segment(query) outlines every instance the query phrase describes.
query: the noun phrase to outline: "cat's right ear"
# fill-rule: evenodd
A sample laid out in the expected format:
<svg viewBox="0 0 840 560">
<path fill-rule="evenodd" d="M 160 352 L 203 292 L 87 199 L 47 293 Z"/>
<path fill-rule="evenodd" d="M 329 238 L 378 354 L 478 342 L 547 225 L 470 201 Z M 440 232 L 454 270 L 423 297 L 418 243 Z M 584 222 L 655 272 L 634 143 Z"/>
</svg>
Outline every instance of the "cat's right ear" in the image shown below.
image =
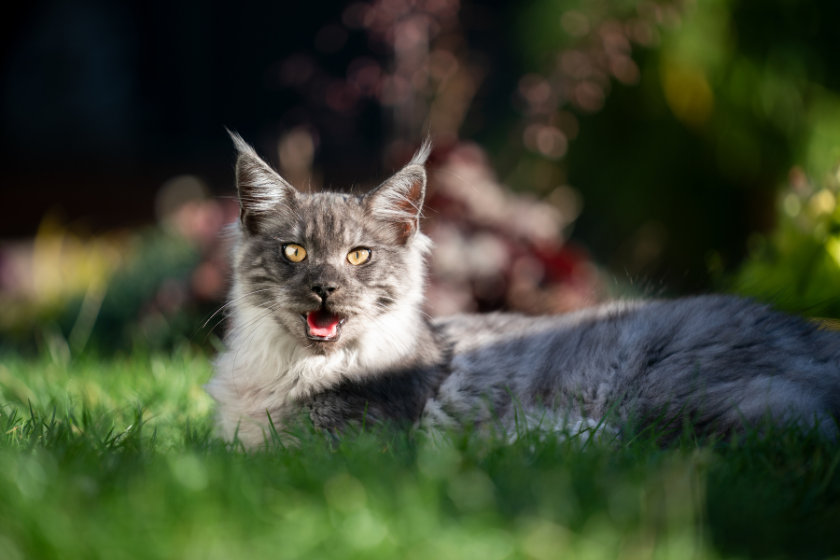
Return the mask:
<svg viewBox="0 0 840 560">
<path fill-rule="evenodd" d="M 296 196 L 296 190 L 256 154 L 255 150 L 236 133 L 227 130 L 238 152 L 236 167 L 236 184 L 240 206 L 240 223 L 244 230 L 251 234 L 257 234 L 268 216 L 292 212 Z"/>
</svg>

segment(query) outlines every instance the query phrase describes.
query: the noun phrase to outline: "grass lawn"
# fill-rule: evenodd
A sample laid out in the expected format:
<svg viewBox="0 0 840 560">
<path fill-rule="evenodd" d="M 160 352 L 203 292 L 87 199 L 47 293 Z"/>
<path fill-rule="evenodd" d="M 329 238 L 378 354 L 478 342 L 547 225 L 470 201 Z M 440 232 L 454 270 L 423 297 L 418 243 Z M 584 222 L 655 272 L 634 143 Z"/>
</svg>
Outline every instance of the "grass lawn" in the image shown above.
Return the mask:
<svg viewBox="0 0 840 560">
<path fill-rule="evenodd" d="M 300 445 L 290 449 L 276 444 L 266 451 L 246 455 L 211 436 L 212 403 L 201 388 L 211 373 L 205 356 L 178 351 L 170 356 L 137 355 L 105 359 L 83 358 L 65 365 L 49 358 L 27 359 L 8 354 L 0 356 L 0 559 L 45 558 L 248 558 L 401 558 L 441 560 L 523 558 L 824 558 L 840 554 L 840 446 L 794 430 L 780 430 L 761 439 L 750 434 L 734 442 L 698 445 L 687 437 L 667 449 L 658 448 L 649 436 L 610 444 L 551 438 L 544 441 L 525 435 L 509 446 L 493 438 L 459 433 L 435 440 L 421 433 L 360 434 L 334 444 L 304 427 L 299 430 Z"/>
</svg>

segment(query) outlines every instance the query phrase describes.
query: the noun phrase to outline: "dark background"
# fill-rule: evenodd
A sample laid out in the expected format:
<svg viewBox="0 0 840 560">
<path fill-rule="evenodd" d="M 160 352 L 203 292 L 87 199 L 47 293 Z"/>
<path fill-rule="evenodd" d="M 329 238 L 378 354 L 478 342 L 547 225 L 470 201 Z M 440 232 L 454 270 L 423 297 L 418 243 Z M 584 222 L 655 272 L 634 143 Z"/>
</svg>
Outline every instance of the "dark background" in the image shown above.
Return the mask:
<svg viewBox="0 0 840 560">
<path fill-rule="evenodd" d="M 0 219 L 0 237 L 32 236 L 46 210 L 59 207 L 68 220 L 84 219 L 92 228 L 109 228 L 151 222 L 155 191 L 169 177 L 185 172 L 201 176 L 218 194 L 231 192 L 233 151 L 224 126 L 239 132 L 272 162 L 277 138 L 283 131 L 305 123 L 317 131 L 316 163 L 324 175 L 324 185 L 340 186 L 359 180 L 374 181 L 385 173 L 382 153 L 388 135 L 379 106 L 374 101 L 361 101 L 350 116 L 328 109 L 322 97 L 331 80 L 343 77 L 349 63 L 360 55 L 386 60 L 388 52 L 371 47 L 364 33 L 350 30 L 340 51 L 326 54 L 316 47 L 317 34 L 326 26 L 339 25 L 347 2 L 148 2 L 19 2 L 8 8 L 2 23 L 2 125 L 0 178 L 5 205 L 16 209 Z M 504 22 L 513 7 L 501 1 L 465 8 L 463 17 L 473 22 L 470 38 L 494 56 L 495 73 L 482 94 L 501 98 L 489 106 L 511 119 L 508 98 L 519 76 L 506 51 Z M 313 60 L 315 75 L 304 90 L 289 88 L 282 82 L 282 62 L 292 55 L 303 55 Z"/>
</svg>

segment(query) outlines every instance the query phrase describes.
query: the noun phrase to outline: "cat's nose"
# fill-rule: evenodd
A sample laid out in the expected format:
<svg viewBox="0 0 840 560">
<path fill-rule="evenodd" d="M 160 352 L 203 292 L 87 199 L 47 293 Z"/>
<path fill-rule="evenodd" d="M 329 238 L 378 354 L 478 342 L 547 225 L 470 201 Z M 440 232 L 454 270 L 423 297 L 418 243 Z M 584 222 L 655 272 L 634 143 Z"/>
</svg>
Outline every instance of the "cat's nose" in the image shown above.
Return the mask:
<svg viewBox="0 0 840 560">
<path fill-rule="evenodd" d="M 336 291 L 338 287 L 330 283 L 320 283 L 318 284 L 313 284 L 311 287 L 312 291 L 322 299 L 322 300 Z"/>
</svg>

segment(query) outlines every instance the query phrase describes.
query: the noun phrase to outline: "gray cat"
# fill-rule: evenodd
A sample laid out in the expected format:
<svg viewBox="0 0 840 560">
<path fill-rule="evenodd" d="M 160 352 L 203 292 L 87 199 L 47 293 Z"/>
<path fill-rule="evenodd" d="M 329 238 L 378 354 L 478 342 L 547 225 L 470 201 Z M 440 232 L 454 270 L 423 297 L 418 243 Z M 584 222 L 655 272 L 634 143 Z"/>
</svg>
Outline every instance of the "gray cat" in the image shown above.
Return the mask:
<svg viewBox="0 0 840 560">
<path fill-rule="evenodd" d="M 690 419 L 695 431 L 720 435 L 770 419 L 778 423 L 793 422 L 834 436 L 840 416 L 840 335 L 735 296 L 703 296 L 670 301 L 619 302 L 562 316 L 533 317 L 511 314 L 465 315 L 430 321 L 421 311 L 429 240 L 418 228 L 426 183 L 424 164 L 430 149 L 427 143 L 404 168 L 368 195 L 298 192 L 266 164 L 238 135 L 232 135 L 239 153 L 236 172 L 241 211 L 235 239 L 227 348 L 215 362 L 216 373 L 206 388 L 218 404 L 218 424 L 223 435 L 253 448 L 265 443 L 271 421 L 279 433 L 306 412 L 319 430 L 340 431 L 348 425 L 386 421 L 431 427 L 494 426 L 515 434 L 517 427 L 571 433 L 597 426 L 608 412 L 615 422 L 642 426 L 653 421 Z"/>
</svg>

